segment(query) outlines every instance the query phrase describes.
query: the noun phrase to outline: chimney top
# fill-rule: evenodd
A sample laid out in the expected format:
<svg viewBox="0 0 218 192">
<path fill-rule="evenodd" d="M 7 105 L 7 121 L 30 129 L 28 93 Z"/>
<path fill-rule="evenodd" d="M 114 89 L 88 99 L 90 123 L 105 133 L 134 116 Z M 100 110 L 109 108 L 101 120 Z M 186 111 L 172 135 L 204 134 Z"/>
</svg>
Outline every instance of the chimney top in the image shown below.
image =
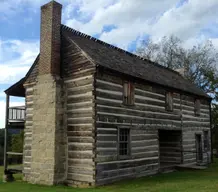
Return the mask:
<svg viewBox="0 0 218 192">
<path fill-rule="evenodd" d="M 40 50 L 39 71 L 39 75 L 51 74 L 55 76 L 59 76 L 60 74 L 60 65 L 61 33 L 61 15 L 62 5 L 58 3 L 55 1 L 51 1 L 41 7 L 41 17 L 40 38 Z"/>
<path fill-rule="evenodd" d="M 185 68 L 183 67 L 181 68 L 179 68 L 174 71 L 178 72 L 181 76 L 185 77 Z"/>
<path fill-rule="evenodd" d="M 53 0 L 49 2 L 48 3 L 41 6 L 41 9 L 43 9 L 51 5 L 51 4 L 59 6 L 63 7 L 62 6 L 62 4 L 61 4 L 56 1 Z"/>
</svg>

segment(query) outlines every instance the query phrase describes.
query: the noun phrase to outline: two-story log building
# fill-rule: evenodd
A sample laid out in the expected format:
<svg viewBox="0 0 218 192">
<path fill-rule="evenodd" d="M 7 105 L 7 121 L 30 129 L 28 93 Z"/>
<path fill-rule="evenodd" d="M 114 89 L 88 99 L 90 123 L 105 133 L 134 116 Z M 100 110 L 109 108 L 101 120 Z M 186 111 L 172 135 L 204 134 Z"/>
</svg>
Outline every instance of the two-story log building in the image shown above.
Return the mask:
<svg viewBox="0 0 218 192">
<path fill-rule="evenodd" d="M 61 12 L 62 6 L 58 3 L 53 1 L 41 7 L 41 26 L 40 53 L 26 76 L 17 83 L 5 91 L 8 96 L 22 96 L 26 98 L 25 123 L 25 136 L 23 156 L 23 172 L 25 180 L 32 183 L 45 184 L 50 185 L 60 183 L 65 183 L 69 185 L 101 185 L 127 178 L 132 178 L 155 174 L 167 168 L 172 170 L 176 165 L 199 164 L 210 162 L 211 147 L 210 142 L 210 105 L 211 101 L 210 97 L 178 73 L 109 44 L 70 28 L 61 24 Z M 7 108 L 6 129 L 9 122 Z M 7 152 L 4 157 L 7 161 Z M 7 162 L 5 168 L 7 173 Z"/>
</svg>

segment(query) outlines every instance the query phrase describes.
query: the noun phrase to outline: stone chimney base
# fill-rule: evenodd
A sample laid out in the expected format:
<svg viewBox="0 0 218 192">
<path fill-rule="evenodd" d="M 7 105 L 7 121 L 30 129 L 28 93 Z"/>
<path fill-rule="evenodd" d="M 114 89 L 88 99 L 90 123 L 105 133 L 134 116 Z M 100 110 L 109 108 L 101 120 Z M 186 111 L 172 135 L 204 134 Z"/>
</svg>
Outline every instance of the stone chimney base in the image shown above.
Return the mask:
<svg viewBox="0 0 218 192">
<path fill-rule="evenodd" d="M 28 182 L 35 184 L 51 185 L 64 182 L 66 178 L 66 159 L 67 161 L 66 152 L 66 144 L 67 140 L 66 135 L 66 130 L 63 122 L 64 111 L 63 106 L 64 106 L 63 102 L 64 98 L 62 97 L 61 86 L 61 82 L 55 79 L 51 74 L 44 75 L 38 76 L 38 81 L 34 88 L 33 101 L 34 106 L 33 109 L 33 115 L 31 155 L 31 168 L 30 177 L 26 178 Z"/>
</svg>

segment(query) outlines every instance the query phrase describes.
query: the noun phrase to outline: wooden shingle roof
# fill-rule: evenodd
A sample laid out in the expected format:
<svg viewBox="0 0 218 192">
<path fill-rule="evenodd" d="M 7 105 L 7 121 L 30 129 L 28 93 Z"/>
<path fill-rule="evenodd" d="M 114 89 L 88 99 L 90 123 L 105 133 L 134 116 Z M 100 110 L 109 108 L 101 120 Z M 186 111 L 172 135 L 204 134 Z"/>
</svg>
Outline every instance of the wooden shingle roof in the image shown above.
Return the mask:
<svg viewBox="0 0 218 192">
<path fill-rule="evenodd" d="M 145 59 L 126 51 L 104 42 L 85 34 L 70 28 L 66 26 L 62 25 L 62 36 L 68 37 L 75 43 L 85 52 L 87 53 L 97 66 L 101 66 L 110 69 L 141 79 L 157 84 L 167 87 L 172 88 L 193 94 L 205 97 L 210 98 L 205 92 L 180 75 L 179 73 L 175 71 Z"/>
</svg>

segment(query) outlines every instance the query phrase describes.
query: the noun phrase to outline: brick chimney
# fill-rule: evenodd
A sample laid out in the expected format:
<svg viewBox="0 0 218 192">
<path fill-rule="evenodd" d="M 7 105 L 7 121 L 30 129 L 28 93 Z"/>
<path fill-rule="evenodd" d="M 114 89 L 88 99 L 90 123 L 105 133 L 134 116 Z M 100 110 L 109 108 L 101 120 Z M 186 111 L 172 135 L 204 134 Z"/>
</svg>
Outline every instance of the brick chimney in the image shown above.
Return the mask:
<svg viewBox="0 0 218 192">
<path fill-rule="evenodd" d="M 62 5 L 58 3 L 55 1 L 51 1 L 41 7 L 41 21 L 40 42 L 40 58 L 39 71 L 39 75 L 49 74 L 49 73 L 53 75 L 60 75 L 60 49 L 61 39 L 60 35 L 61 23 L 61 17 Z"/>
<path fill-rule="evenodd" d="M 40 56 L 37 80 L 36 84 L 31 86 L 32 92 L 32 102 L 33 104 L 31 108 L 32 117 L 27 123 L 31 122 L 31 126 L 29 126 L 29 131 L 32 132 L 32 141 L 29 149 L 24 149 L 24 154 L 28 154 L 28 157 L 31 156 L 29 167 L 24 162 L 24 170 L 29 170 L 24 173 L 25 180 L 31 183 L 51 185 L 65 182 L 66 176 L 66 165 L 67 161 L 66 154 L 67 149 L 66 140 L 67 142 L 66 132 L 67 128 L 64 120 L 66 111 L 64 108 L 65 104 L 65 95 L 63 87 L 63 81 L 60 77 L 60 53 L 61 35 L 60 31 L 61 23 L 61 13 L 62 5 L 54 1 L 53 1 L 41 7 L 41 27 L 40 50 Z M 29 142 L 25 137 L 25 143 Z"/>
<path fill-rule="evenodd" d="M 186 70 L 183 66 L 182 68 L 175 69 L 175 71 L 179 73 L 179 74 L 185 78 L 186 78 Z"/>
</svg>

